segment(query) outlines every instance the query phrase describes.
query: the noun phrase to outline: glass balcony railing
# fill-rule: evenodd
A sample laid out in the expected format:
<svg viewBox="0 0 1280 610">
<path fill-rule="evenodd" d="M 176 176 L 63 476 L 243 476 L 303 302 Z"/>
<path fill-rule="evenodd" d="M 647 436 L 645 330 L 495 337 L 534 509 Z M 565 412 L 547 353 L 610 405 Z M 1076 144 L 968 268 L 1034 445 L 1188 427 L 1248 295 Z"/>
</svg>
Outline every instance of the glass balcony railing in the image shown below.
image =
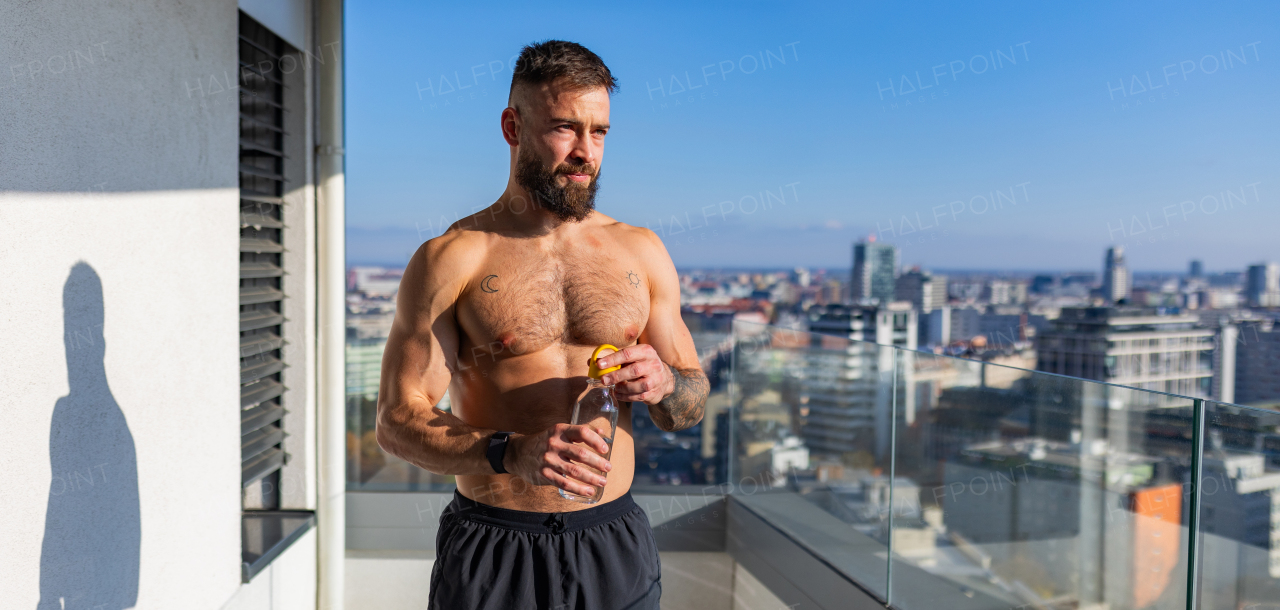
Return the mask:
<svg viewBox="0 0 1280 610">
<path fill-rule="evenodd" d="M 733 498 L 890 607 L 914 610 L 935 608 L 1280 609 L 1280 413 L 1142 390 L 739 321 L 734 328 L 731 383 L 729 486 Z"/>
<path fill-rule="evenodd" d="M 694 337 L 714 388 L 701 425 L 675 434 L 658 431 L 641 408 L 633 414 L 638 492 L 724 494 L 845 580 L 890 607 L 905 609 L 1280 609 L 1280 413 L 1149 391 L 777 327 L 737 321 L 730 332 Z M 353 491 L 445 491 L 453 483 L 383 453 L 372 436 L 376 395 L 361 391 L 349 395 L 349 489 Z M 349 346 L 349 369 L 369 378 L 380 356 L 371 346 Z"/>
</svg>

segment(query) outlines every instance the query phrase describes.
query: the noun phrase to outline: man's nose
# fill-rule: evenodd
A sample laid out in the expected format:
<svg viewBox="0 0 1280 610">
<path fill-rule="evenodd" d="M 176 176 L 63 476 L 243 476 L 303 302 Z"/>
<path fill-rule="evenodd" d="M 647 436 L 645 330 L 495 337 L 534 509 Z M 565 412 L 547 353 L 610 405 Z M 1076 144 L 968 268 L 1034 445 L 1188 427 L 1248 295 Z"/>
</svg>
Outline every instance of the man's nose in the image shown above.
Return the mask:
<svg viewBox="0 0 1280 610">
<path fill-rule="evenodd" d="M 597 155 L 594 144 L 589 137 L 587 138 L 579 138 L 574 147 L 571 151 L 569 157 L 573 163 L 578 164 L 594 165 Z"/>
</svg>

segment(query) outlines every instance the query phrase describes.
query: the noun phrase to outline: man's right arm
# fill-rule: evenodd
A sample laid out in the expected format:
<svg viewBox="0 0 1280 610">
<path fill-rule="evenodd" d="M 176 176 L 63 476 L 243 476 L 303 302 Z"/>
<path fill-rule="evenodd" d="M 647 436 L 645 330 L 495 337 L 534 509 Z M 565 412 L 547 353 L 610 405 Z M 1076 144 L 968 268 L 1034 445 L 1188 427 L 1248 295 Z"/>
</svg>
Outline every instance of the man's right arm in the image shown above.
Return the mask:
<svg viewBox="0 0 1280 610">
<path fill-rule="evenodd" d="M 451 475 L 496 475 L 485 454 L 493 430 L 471 426 L 453 414 L 436 407 L 449 387 L 453 370 L 457 369 L 460 338 L 454 313 L 457 301 L 472 273 L 471 262 L 483 258 L 466 251 L 457 234 L 447 233 L 420 246 L 406 268 L 397 295 L 397 309 L 383 357 L 376 427 L 377 442 L 384 450 L 433 473 Z M 601 456 L 576 443 L 585 443 L 606 454 L 608 445 L 589 428 L 561 424 L 540 434 L 511 436 L 504 461 L 505 469 L 534 485 L 552 485 L 587 496 L 595 492 L 579 482 L 595 483 L 594 476 L 573 462 L 590 465 L 606 472 L 609 468 Z"/>
<path fill-rule="evenodd" d="M 455 236 L 447 234 L 422 245 L 407 265 L 398 290 L 396 313 L 384 352 L 379 392 L 376 437 L 383 449 L 429 471 L 441 474 L 493 474 L 484 455 L 484 447 L 493 431 L 470 426 L 455 416 L 436 407 L 447 391 L 456 362 L 459 338 L 453 313 L 467 270 L 459 268 L 445 270 Z"/>
</svg>

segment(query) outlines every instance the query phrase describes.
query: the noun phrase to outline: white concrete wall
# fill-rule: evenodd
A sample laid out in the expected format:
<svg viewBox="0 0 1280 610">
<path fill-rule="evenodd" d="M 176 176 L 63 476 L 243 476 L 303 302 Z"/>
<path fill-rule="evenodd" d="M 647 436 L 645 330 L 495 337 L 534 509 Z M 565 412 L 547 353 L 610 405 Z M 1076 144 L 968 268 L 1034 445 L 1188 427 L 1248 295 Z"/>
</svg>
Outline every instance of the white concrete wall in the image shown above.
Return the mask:
<svg viewBox="0 0 1280 610">
<path fill-rule="evenodd" d="M 314 607 L 314 533 L 309 533 L 248 587 L 240 586 L 240 492 L 239 477 L 237 111 L 237 5 L 232 0 L 135 0 L 107 3 L 43 0 L 0 4 L 0 20 L 10 34 L 0 38 L 0 357 L 0 515 L 0 606 L 22 608 L 219 608 L 234 598 L 235 608 Z M 312 504 L 305 493 L 294 504 Z"/>
<path fill-rule="evenodd" d="M 82 599 L 83 607 L 217 607 L 239 587 L 240 557 L 238 366 L 237 231 L 211 229 L 237 226 L 236 189 L 191 190 L 94 194 L 50 193 L 0 193 L 0 274 L 0 336 L 6 341 L 0 357 L 4 388 L 0 396 L 5 425 L 0 427 L 1 522 L 0 598 L 16 607 L 35 607 L 44 589 L 42 607 L 61 608 L 57 598 Z"/>
</svg>

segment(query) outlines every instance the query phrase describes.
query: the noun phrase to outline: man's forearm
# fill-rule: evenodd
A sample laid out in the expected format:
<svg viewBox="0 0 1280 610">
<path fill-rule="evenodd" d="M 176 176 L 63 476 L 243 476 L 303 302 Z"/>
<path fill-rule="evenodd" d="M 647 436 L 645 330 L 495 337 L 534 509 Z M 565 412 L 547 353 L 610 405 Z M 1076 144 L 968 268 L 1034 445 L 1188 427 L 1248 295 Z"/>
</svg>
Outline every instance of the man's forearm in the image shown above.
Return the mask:
<svg viewBox="0 0 1280 610">
<path fill-rule="evenodd" d="M 496 431 L 471 426 L 450 413 L 431 406 L 430 413 L 426 417 L 404 415 L 408 410 L 380 415 L 377 427 L 377 440 L 385 450 L 415 465 L 437 474 L 446 475 L 490 475 L 495 474 L 485 455 L 490 436 Z"/>
<path fill-rule="evenodd" d="M 700 368 L 679 369 L 667 364 L 674 379 L 674 386 L 671 393 L 649 409 L 651 418 L 660 429 L 668 432 L 686 429 L 698 423 L 702 418 L 707 397 L 709 393 L 709 380 Z"/>
</svg>

